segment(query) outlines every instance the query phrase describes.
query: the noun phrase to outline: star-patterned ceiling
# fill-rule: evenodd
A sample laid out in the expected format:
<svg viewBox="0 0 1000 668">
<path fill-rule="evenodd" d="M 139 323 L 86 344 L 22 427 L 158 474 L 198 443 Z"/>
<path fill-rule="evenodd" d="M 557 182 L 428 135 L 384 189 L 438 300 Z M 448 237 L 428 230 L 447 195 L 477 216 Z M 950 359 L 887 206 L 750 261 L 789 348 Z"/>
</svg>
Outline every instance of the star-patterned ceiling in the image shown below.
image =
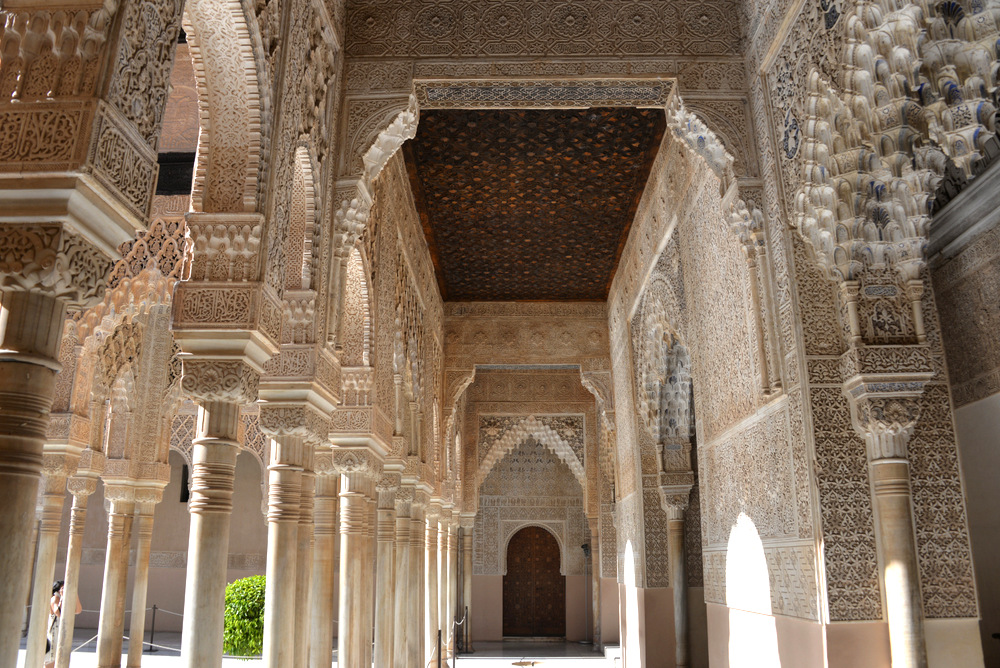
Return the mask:
<svg viewBox="0 0 1000 668">
<path fill-rule="evenodd" d="M 583 110 L 431 110 L 422 112 L 416 138 L 406 146 L 406 160 L 412 187 L 434 262 L 443 296 L 448 301 L 549 300 L 604 300 L 666 124 L 662 109 L 596 108 Z"/>
</svg>

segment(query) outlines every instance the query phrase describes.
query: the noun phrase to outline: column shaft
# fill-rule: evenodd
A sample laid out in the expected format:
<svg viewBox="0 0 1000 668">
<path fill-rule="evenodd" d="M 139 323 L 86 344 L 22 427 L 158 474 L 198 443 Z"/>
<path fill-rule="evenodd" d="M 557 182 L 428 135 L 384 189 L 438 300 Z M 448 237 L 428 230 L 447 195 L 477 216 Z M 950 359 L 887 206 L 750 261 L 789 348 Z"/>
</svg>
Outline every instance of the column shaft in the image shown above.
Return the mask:
<svg viewBox="0 0 1000 668">
<path fill-rule="evenodd" d="M 295 625 L 296 569 L 298 558 L 298 527 L 302 482 L 302 466 L 292 462 L 297 457 L 289 454 L 289 450 L 301 449 L 301 438 L 287 437 L 272 441 L 269 469 L 268 535 L 265 599 L 263 654 L 264 665 L 268 668 L 281 668 L 293 664 L 295 657 Z"/>
<path fill-rule="evenodd" d="M 314 501 L 316 477 L 312 471 L 306 470 L 302 477 L 302 490 L 298 531 L 298 561 L 296 565 L 295 616 L 295 665 L 303 668 L 309 664 L 311 625 L 310 621 L 313 575 L 312 570 L 314 542 Z"/>
<path fill-rule="evenodd" d="M 424 665 L 424 643 L 426 632 L 424 626 L 425 602 L 425 531 L 424 524 L 417 511 L 413 511 L 410 523 L 409 578 L 409 590 L 407 602 L 407 651 L 409 667 Z"/>
<path fill-rule="evenodd" d="M 473 652 L 471 626 L 472 594 L 473 550 L 473 531 L 471 527 L 465 527 L 463 534 L 463 605 L 468 611 L 469 615 L 466 619 L 466 624 L 469 630 L 467 636 L 469 640 L 468 645 L 462 649 L 466 652 Z M 465 609 L 461 612 L 465 614 Z"/>
<path fill-rule="evenodd" d="M 893 668 L 926 668 L 927 664 L 922 607 L 911 504 L 908 463 L 902 459 L 872 460 L 870 467 L 875 499 L 875 506 L 882 556 L 887 618 L 889 629 L 890 648 Z"/>
<path fill-rule="evenodd" d="M 311 610 L 309 668 L 330 668 L 332 661 L 334 605 L 334 552 L 336 548 L 335 534 L 337 530 L 337 492 L 338 480 L 337 476 L 323 475 L 316 478 L 316 492 L 314 516 L 314 538 Z"/>
<path fill-rule="evenodd" d="M 74 494 L 71 512 L 64 581 L 64 597 L 73 608 L 74 613 L 79 590 L 79 575 L 83 544 L 83 537 L 89 497 L 93 490 Z M 69 668 L 70 655 L 72 648 L 73 632 L 75 628 L 75 614 L 64 614 L 60 624 L 58 643 L 56 654 L 56 668 Z"/>
<path fill-rule="evenodd" d="M 377 567 L 375 591 L 375 635 L 374 662 L 377 667 L 393 668 L 395 596 L 395 560 L 394 555 L 396 526 L 394 509 L 380 508 L 377 512 L 377 525 L 376 529 L 377 545 Z"/>
<path fill-rule="evenodd" d="M 675 654 L 677 668 L 685 668 L 689 667 L 687 587 L 684 546 L 684 526 L 683 511 L 675 510 L 673 514 L 668 514 L 668 551 L 670 574 L 670 583 L 673 589 L 674 619 L 674 626 L 676 647 Z"/>
<path fill-rule="evenodd" d="M 45 494 L 42 499 L 33 586 L 25 666 L 41 665 L 44 657 L 50 610 L 51 589 L 54 578 L 55 565 L 64 499 L 64 484 L 58 484 L 54 481 L 47 481 L 50 486 L 61 488 L 58 494 Z M 72 606 L 66 606 L 65 612 L 71 615 L 75 612 L 75 598 Z"/>
<path fill-rule="evenodd" d="M 365 527 L 363 542 L 363 558 L 364 568 L 362 578 L 363 588 L 363 623 L 360 630 L 362 634 L 361 641 L 364 654 L 364 663 L 366 667 L 372 664 L 373 655 L 374 625 L 375 557 L 375 503 L 372 499 L 366 498 Z"/>
<path fill-rule="evenodd" d="M 358 474 L 344 474 L 341 478 L 340 505 L 340 577 L 338 652 L 338 667 L 343 668 L 360 668 L 365 665 L 365 627 L 369 629 L 368 635 L 370 639 L 371 620 L 365 618 L 365 570 L 371 571 L 370 566 L 366 568 L 364 548 L 368 499 L 358 488 L 359 480 L 351 480 Z"/>
<path fill-rule="evenodd" d="M 190 510 L 191 516 L 182 639 L 182 663 L 185 668 L 217 668 L 221 666 L 223 649 L 224 612 L 223 602 L 227 576 L 229 539 L 236 460 L 239 450 L 237 435 L 239 404 L 227 402 L 206 402 L 199 407 L 197 435 L 194 441 Z"/>
<path fill-rule="evenodd" d="M 595 649 L 602 648 L 601 632 L 601 586 L 600 541 L 599 531 L 595 520 L 591 525 L 591 553 L 592 607 L 592 644 Z"/>
<path fill-rule="evenodd" d="M 0 296 L 0 509 L 0 545 L 4 546 L 0 554 L 0 666 L 12 666 L 16 663 L 30 580 L 32 554 L 30 550 L 44 443 L 54 391 L 55 374 L 59 366 L 56 361 L 66 309 L 59 300 L 41 294 L 4 290 Z"/>
<path fill-rule="evenodd" d="M 457 558 L 458 546 L 457 525 L 450 525 L 448 532 L 448 565 L 447 588 L 447 604 L 448 616 L 446 621 L 448 629 L 448 645 L 450 652 L 454 653 L 456 647 L 455 630 L 454 622 L 460 617 L 457 613 Z"/>
<path fill-rule="evenodd" d="M 129 634 L 129 648 L 127 658 L 127 668 L 137 668 L 141 666 L 145 617 L 149 575 L 149 565 L 153 524 L 153 504 L 137 504 L 134 529 L 137 536 L 136 556 L 133 583 L 132 607 Z"/>
<path fill-rule="evenodd" d="M 425 619 L 426 630 L 425 635 L 425 662 L 435 659 L 437 636 L 439 627 L 438 564 L 438 523 L 435 515 L 427 518 L 426 527 L 426 542 L 425 603 L 426 614 Z"/>
<path fill-rule="evenodd" d="M 398 515 L 395 522 L 396 537 L 395 550 L 395 581 L 394 618 L 394 640 L 393 655 L 395 668 L 406 668 L 408 664 L 408 646 L 409 636 L 412 632 L 412 623 L 407 619 L 409 598 L 411 594 L 410 571 L 410 518 L 404 515 Z"/>
<path fill-rule="evenodd" d="M 100 610 L 97 644 L 97 664 L 99 668 L 118 668 L 121 664 L 122 641 L 124 628 L 125 599 L 132 526 L 133 522 L 134 502 L 128 501 L 111 500 L 111 504 L 102 596 Z"/>
</svg>

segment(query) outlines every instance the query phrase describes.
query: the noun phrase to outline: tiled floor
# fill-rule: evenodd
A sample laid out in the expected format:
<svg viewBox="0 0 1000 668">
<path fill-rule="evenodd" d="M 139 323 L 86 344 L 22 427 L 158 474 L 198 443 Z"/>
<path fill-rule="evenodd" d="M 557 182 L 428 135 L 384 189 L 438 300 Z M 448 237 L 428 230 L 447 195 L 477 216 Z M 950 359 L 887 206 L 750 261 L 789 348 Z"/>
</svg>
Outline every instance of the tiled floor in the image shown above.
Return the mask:
<svg viewBox="0 0 1000 668">
<path fill-rule="evenodd" d="M 454 662 L 450 658 L 441 665 L 465 668 L 499 668 L 503 666 L 537 666 L 541 668 L 568 668 L 585 663 L 588 668 L 602 668 L 614 665 L 601 654 L 595 653 L 589 644 L 558 642 L 530 642 L 507 641 L 503 642 L 475 642 L 475 653 L 458 656 Z M 142 661 L 143 668 L 178 668 L 179 664 L 180 633 L 161 632 L 156 634 L 155 642 L 159 647 L 156 652 L 145 652 Z M 77 629 L 74 634 L 74 647 L 78 648 L 73 654 L 70 668 L 94 668 L 96 664 L 96 646 L 91 637 L 97 633 L 94 629 Z M 223 660 L 223 668 L 260 668 L 262 661 L 227 658 Z M 38 667 L 24 667 L 24 639 L 17 668 L 42 668 Z M 128 641 L 124 640 L 123 652 L 127 653 Z M 332 668 L 337 666 L 334 655 Z M 432 662 L 430 668 L 436 668 L 436 662 Z M 123 657 L 122 665 L 127 664 Z"/>
</svg>

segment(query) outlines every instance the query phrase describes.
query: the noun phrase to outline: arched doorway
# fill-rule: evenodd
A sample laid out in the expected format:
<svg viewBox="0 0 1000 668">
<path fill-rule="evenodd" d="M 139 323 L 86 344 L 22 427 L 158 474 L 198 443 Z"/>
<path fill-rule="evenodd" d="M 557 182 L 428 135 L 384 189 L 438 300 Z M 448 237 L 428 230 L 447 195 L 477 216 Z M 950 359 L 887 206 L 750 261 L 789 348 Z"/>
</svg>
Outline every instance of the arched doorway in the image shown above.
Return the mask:
<svg viewBox="0 0 1000 668">
<path fill-rule="evenodd" d="M 560 547 L 554 536 L 541 527 L 527 527 L 518 531 L 509 541 L 507 549 L 507 569 L 503 579 L 503 636 L 540 637 L 544 636 L 561 637 L 566 634 L 566 577 L 560 573 Z"/>
</svg>

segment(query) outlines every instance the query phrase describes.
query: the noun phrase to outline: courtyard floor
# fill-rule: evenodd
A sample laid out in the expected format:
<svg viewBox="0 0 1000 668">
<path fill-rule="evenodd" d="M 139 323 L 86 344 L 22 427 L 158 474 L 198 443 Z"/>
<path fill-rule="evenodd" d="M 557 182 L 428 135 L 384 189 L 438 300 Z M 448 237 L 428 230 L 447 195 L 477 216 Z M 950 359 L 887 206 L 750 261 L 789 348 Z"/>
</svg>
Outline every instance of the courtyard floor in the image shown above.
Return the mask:
<svg viewBox="0 0 1000 668">
<path fill-rule="evenodd" d="M 592 668 L 612 668 L 615 664 L 600 654 L 593 652 L 590 645 L 576 643 L 554 642 L 527 642 L 505 641 L 475 643 L 475 653 L 471 655 L 459 655 L 454 665 L 466 668 L 499 668 L 503 666 L 537 666 L 541 668 L 568 668 L 584 662 Z M 180 632 L 162 632 L 155 635 L 156 652 L 144 652 L 142 662 L 143 668 L 176 668 L 180 667 Z M 76 629 L 74 635 L 74 651 L 71 661 L 71 668 L 96 668 L 96 641 L 91 638 L 97 634 L 95 629 Z M 222 662 L 223 668 L 258 668 L 264 664 L 258 659 L 247 660 L 227 657 Z M 23 638 L 17 668 L 41 668 L 24 666 L 25 655 Z M 127 638 L 123 643 L 123 653 L 127 653 L 128 643 Z M 335 651 L 332 660 L 332 668 L 337 667 Z M 452 666 L 451 660 L 441 664 Z M 123 655 L 122 666 L 127 665 Z M 436 667 L 436 662 L 431 664 L 431 668 Z"/>
</svg>

